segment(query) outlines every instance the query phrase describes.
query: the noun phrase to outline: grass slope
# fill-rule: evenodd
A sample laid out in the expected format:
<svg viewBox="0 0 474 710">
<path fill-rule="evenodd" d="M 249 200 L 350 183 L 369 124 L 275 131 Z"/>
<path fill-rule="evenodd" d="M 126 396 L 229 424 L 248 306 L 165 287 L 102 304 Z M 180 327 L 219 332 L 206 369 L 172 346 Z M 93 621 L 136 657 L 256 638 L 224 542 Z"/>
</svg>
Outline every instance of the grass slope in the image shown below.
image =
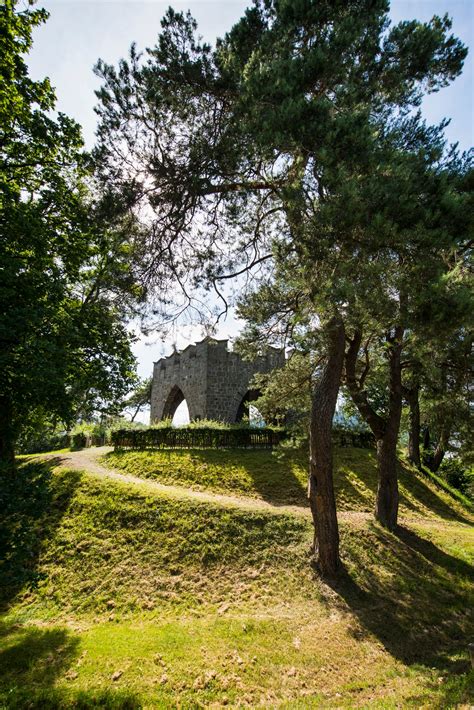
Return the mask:
<svg viewBox="0 0 474 710">
<path fill-rule="evenodd" d="M 3 610 L 0 625 L 0 708 L 29 707 L 181 708 L 234 706 L 297 708 L 328 707 L 468 707 L 472 685 L 466 646 L 474 632 L 472 562 L 474 547 L 471 516 L 423 480 L 404 481 L 404 505 L 411 518 L 395 537 L 361 515 L 348 518 L 341 527 L 345 574 L 335 586 L 322 585 L 307 563 L 311 529 L 307 517 L 234 509 L 175 498 L 85 474 L 49 468 L 46 464 L 25 464 L 18 477 L 2 488 L 0 592 Z M 368 452 L 344 450 L 339 459 L 338 500 L 358 511 L 371 507 L 373 462 Z M 285 476 L 278 467 L 297 466 L 261 451 L 252 463 L 242 457 L 241 464 L 266 480 L 272 499 L 285 500 Z M 234 480 L 238 459 L 229 454 L 229 472 L 222 452 L 199 452 L 210 468 L 218 463 L 222 481 Z M 194 454 L 181 453 L 181 470 Z"/>
<path fill-rule="evenodd" d="M 295 504 L 307 507 L 307 453 L 290 449 L 272 452 L 263 450 L 184 450 L 156 450 L 111 452 L 102 458 L 102 462 L 119 471 L 168 484 L 176 484 L 200 490 L 237 494 L 263 499 L 276 505 Z M 338 510 L 349 511 L 372 512 L 377 484 L 377 475 L 375 451 L 353 448 L 340 448 L 335 451 L 335 474 L 334 479 Z M 402 515 L 431 517 L 435 515 L 454 520 L 458 514 L 461 518 L 467 511 L 460 500 L 454 501 L 447 491 L 402 461 L 399 468 L 400 508 Z"/>
</svg>

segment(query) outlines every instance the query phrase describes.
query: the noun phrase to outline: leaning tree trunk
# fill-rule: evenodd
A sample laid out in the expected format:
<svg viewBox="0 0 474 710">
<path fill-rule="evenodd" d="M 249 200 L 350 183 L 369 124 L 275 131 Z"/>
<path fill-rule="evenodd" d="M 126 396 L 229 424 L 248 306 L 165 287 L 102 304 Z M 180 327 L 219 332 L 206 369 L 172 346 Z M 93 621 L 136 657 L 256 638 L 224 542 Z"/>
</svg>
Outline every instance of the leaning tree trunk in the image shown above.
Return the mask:
<svg viewBox="0 0 474 710">
<path fill-rule="evenodd" d="M 434 453 L 430 456 L 427 462 L 428 467 L 432 472 L 436 473 L 440 467 L 443 461 L 444 457 L 449 441 L 449 432 L 447 428 L 444 428 L 441 432 L 439 437 L 437 443 Z"/>
<path fill-rule="evenodd" d="M 310 459 L 308 493 L 315 531 L 313 552 L 316 562 L 322 576 L 335 577 L 339 566 L 339 537 L 333 481 L 332 443 L 331 436 L 333 419 L 339 390 L 344 358 L 345 338 L 344 326 L 341 319 L 334 316 L 325 327 L 328 337 L 328 350 L 326 363 L 321 376 L 313 391 L 312 400 L 310 430 Z"/>
<path fill-rule="evenodd" d="M 389 409 L 382 436 L 377 438 L 378 484 L 375 508 L 375 517 L 382 525 L 390 530 L 394 530 L 397 526 L 399 498 L 397 466 L 398 468 L 397 447 L 402 408 L 401 350 L 401 341 L 403 333 L 402 328 L 395 328 L 395 338 L 390 339 L 391 345 L 389 353 L 390 386 Z"/>
<path fill-rule="evenodd" d="M 15 467 L 14 438 L 12 422 L 12 409 L 11 404 L 6 397 L 0 397 L 0 474 L 12 471 Z"/>
<path fill-rule="evenodd" d="M 407 398 L 409 406 L 409 431 L 408 454 L 409 461 L 419 469 L 421 468 L 420 439 L 421 428 L 420 423 L 419 389 L 419 385 L 407 390 Z"/>
<path fill-rule="evenodd" d="M 378 485 L 375 508 L 375 517 L 383 525 L 391 530 L 396 529 L 398 513 L 397 444 L 400 424 L 402 405 L 401 357 L 403 329 L 400 325 L 395 330 L 394 336 L 387 336 L 387 342 L 390 346 L 388 354 L 390 378 L 388 415 L 384 417 L 378 414 L 370 402 L 364 385 L 366 376 L 369 370 L 368 355 L 366 345 L 366 362 L 362 375 L 358 378 L 356 370 L 362 339 L 362 329 L 356 328 L 345 357 L 346 381 L 351 396 L 361 415 L 370 427 L 375 437 L 377 445 L 378 477 Z"/>
</svg>

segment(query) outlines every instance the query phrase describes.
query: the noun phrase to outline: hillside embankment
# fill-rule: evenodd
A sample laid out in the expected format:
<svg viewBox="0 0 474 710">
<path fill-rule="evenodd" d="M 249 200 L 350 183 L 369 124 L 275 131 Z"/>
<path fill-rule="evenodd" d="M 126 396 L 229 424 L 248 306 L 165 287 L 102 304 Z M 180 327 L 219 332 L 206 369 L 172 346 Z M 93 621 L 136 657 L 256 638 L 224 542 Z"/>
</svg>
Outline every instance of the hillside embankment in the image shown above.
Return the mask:
<svg viewBox="0 0 474 710">
<path fill-rule="evenodd" d="M 343 448 L 336 455 L 336 481 L 344 570 L 335 584 L 322 583 L 310 565 L 311 521 L 305 497 L 305 454 L 293 451 L 175 451 L 114 453 L 109 450 L 91 450 L 23 460 L 18 476 L 3 490 L 0 653 L 0 708 L 26 707 L 45 708 L 85 707 L 128 708 L 261 707 L 301 708 L 324 707 L 470 707 L 473 679 L 466 648 L 474 635 L 473 517 L 470 511 L 404 464 L 400 469 L 401 508 L 398 534 L 389 533 L 373 522 L 372 511 L 376 481 L 374 452 Z"/>
</svg>

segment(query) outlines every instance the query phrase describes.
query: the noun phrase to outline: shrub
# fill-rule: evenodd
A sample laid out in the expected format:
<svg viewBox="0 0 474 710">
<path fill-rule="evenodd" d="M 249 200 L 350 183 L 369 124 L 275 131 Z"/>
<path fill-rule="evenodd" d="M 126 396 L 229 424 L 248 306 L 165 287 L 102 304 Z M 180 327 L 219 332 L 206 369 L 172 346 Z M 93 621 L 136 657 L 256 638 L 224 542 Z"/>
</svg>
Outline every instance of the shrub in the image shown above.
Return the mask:
<svg viewBox="0 0 474 710">
<path fill-rule="evenodd" d="M 470 498 L 474 498 L 474 471 L 466 469 L 462 462 L 458 459 L 454 457 L 443 460 L 440 468 L 439 473 L 447 482 L 451 486 Z"/>
<path fill-rule="evenodd" d="M 27 437 L 22 437 L 17 444 L 17 449 L 20 454 L 27 454 L 40 453 L 62 449 L 69 446 L 69 437 L 67 433 L 49 434 L 39 431 L 37 435 L 31 434 Z"/>
<path fill-rule="evenodd" d="M 87 439 L 86 435 L 82 432 L 78 432 L 71 435 L 71 449 L 80 449 L 86 447 L 87 443 Z"/>
<path fill-rule="evenodd" d="M 111 433 L 111 441 L 115 448 L 131 448 L 135 449 L 158 448 L 173 448 L 177 449 L 196 448 L 216 449 L 223 448 L 273 448 L 284 442 L 293 446 L 297 446 L 302 443 L 290 436 L 286 430 L 278 427 L 254 427 L 242 424 L 233 424 L 210 421 L 197 421 L 184 427 L 173 427 L 170 420 L 166 420 L 151 427 L 138 429 L 122 428 Z M 372 448 L 374 444 L 374 439 L 371 432 L 356 432 L 339 426 L 333 428 L 333 435 L 334 443 L 342 447 Z"/>
<path fill-rule="evenodd" d="M 333 424 L 332 433 L 333 442 L 342 447 L 346 447 L 350 446 L 358 448 L 373 448 L 375 445 L 375 440 L 374 436 L 370 430 L 355 428 L 341 424 Z"/>
</svg>

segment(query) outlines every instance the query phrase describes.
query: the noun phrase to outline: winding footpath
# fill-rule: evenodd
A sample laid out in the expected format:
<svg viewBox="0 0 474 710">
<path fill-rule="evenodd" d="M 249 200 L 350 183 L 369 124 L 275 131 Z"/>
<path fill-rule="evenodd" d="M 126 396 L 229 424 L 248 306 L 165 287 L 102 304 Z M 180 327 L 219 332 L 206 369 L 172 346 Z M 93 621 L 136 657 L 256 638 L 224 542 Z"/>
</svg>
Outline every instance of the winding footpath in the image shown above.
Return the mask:
<svg viewBox="0 0 474 710">
<path fill-rule="evenodd" d="M 59 468 L 71 470 L 82 471 L 92 476 L 131 485 L 145 491 L 178 499 L 195 501 L 245 510 L 270 512 L 274 514 L 287 514 L 303 516 L 310 519 L 310 512 L 309 507 L 293 505 L 279 505 L 256 498 L 203 491 L 176 485 L 164 484 L 153 480 L 119 472 L 104 465 L 98 459 L 112 451 L 113 447 L 95 447 L 61 454 L 49 454 L 41 458 L 56 461 Z M 355 511 L 340 511 L 337 516 L 341 520 L 348 520 L 361 523 L 372 517 L 370 513 Z"/>
<path fill-rule="evenodd" d="M 94 447 L 88 449 L 58 454 L 39 455 L 39 457 L 49 460 L 59 467 L 68 470 L 81 471 L 90 476 L 102 479 L 107 479 L 134 487 L 143 493 L 216 505 L 229 508 L 278 514 L 302 516 L 311 519 L 310 506 L 303 506 L 283 504 L 279 505 L 259 498 L 241 495 L 235 495 L 201 490 L 177 485 L 160 483 L 159 481 L 120 472 L 103 464 L 99 459 L 114 449 L 110 447 Z M 338 510 L 337 515 L 339 521 L 349 521 L 353 527 L 365 527 L 368 521 L 373 521 L 373 513 L 366 511 L 344 511 Z M 415 524 L 425 526 L 428 522 L 423 515 L 411 514 L 404 511 L 399 514 L 399 525 L 406 525 Z M 449 527 L 454 524 L 461 524 L 461 521 L 452 521 L 437 517 L 437 526 Z M 470 527 L 470 522 L 466 520 L 462 522 Z"/>
</svg>

